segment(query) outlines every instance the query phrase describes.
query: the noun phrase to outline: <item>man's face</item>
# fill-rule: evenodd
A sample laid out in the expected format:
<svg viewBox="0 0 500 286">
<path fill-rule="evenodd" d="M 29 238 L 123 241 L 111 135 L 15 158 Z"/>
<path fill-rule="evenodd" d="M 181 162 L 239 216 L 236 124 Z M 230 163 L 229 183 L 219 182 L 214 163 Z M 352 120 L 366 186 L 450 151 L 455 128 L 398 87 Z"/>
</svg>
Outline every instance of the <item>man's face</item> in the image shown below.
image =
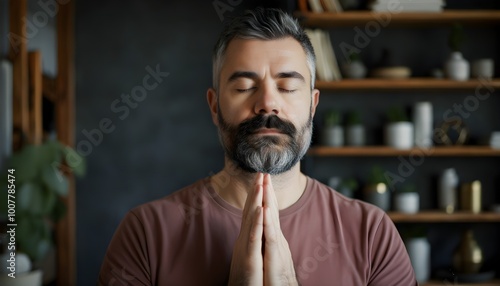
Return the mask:
<svg viewBox="0 0 500 286">
<path fill-rule="evenodd" d="M 304 155 L 310 144 L 312 129 L 312 120 L 318 101 L 319 92 L 310 90 L 310 72 L 307 65 L 305 52 L 297 41 L 290 37 L 272 41 L 233 39 L 228 46 L 221 72 L 218 91 L 209 90 L 208 97 L 214 123 L 218 126 L 220 138 L 227 156 L 245 171 L 277 174 L 290 170 Z"/>
</svg>

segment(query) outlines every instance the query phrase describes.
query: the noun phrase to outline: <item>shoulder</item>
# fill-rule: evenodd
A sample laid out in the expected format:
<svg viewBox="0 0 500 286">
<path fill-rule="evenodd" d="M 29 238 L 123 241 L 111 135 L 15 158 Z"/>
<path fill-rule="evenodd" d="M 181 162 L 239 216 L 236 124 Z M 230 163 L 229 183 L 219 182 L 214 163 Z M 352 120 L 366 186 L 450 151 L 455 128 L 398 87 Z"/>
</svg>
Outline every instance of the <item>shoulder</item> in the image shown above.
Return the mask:
<svg viewBox="0 0 500 286">
<path fill-rule="evenodd" d="M 207 183 L 208 178 L 204 178 L 197 181 L 162 198 L 142 204 L 132 209 L 127 216 L 135 217 L 140 221 L 146 221 L 151 222 L 168 220 L 172 223 L 188 219 L 190 214 L 199 211 L 207 204 L 207 200 L 210 200 L 212 196 Z"/>
</svg>

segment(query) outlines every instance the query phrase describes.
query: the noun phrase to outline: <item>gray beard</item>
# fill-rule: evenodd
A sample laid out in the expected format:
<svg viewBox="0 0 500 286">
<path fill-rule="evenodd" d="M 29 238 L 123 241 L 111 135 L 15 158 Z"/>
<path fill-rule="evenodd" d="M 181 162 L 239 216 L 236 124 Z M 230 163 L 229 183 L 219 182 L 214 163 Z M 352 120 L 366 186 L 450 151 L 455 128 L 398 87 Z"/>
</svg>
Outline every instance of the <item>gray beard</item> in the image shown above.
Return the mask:
<svg viewBox="0 0 500 286">
<path fill-rule="evenodd" d="M 240 131 L 240 126 L 231 126 L 224 119 L 219 108 L 218 118 L 220 126 L 218 132 L 220 140 L 226 155 L 236 166 L 244 171 L 251 173 L 261 172 L 273 175 L 280 174 L 290 170 L 303 158 L 310 146 L 312 134 L 312 115 L 310 114 L 308 121 L 299 129 L 294 134 L 288 135 L 273 136 L 239 135 Z"/>
</svg>

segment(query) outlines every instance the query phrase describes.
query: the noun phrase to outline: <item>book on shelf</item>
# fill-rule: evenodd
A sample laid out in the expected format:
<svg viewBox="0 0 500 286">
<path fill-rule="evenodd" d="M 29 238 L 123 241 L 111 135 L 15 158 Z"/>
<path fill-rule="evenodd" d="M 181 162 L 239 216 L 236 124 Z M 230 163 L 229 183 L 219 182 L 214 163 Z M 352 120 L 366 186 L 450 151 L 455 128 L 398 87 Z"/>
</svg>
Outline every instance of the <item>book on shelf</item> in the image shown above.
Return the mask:
<svg viewBox="0 0 500 286">
<path fill-rule="evenodd" d="M 311 11 L 316 13 L 329 12 L 342 12 L 343 8 L 340 3 L 339 0 L 298 0 L 298 2 L 299 10 L 303 12 L 309 12 Z"/>
<path fill-rule="evenodd" d="M 379 12 L 392 12 L 396 13 L 403 12 L 441 12 L 445 5 L 445 0 L 398 0 L 397 4 L 396 6 L 393 0 L 372 0 L 368 6 L 372 11 Z"/>
<path fill-rule="evenodd" d="M 338 64 L 331 42 L 330 36 L 328 32 L 320 29 L 307 29 L 305 30 L 310 40 L 315 52 L 316 58 L 316 72 L 318 80 L 331 81 L 338 81 L 342 78 Z"/>
</svg>

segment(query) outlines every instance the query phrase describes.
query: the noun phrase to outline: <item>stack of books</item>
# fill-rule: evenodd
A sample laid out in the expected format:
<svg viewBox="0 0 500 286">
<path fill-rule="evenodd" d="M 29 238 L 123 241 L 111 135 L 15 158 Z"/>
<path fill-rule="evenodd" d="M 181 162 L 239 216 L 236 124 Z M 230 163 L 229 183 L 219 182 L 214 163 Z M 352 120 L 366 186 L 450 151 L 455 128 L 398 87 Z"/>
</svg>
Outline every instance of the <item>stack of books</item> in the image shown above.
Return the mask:
<svg viewBox="0 0 500 286">
<path fill-rule="evenodd" d="M 331 42 L 329 32 L 319 29 L 307 29 L 305 30 L 310 40 L 315 52 L 316 58 L 316 69 L 317 79 L 325 81 L 337 81 L 342 79 L 342 78 L 338 64 Z"/>
<path fill-rule="evenodd" d="M 369 5 L 369 7 L 372 11 L 379 12 L 389 12 L 393 13 L 406 12 L 441 12 L 445 5 L 445 0 L 399 0 L 395 2 L 394 0 L 372 0 Z"/>
</svg>

